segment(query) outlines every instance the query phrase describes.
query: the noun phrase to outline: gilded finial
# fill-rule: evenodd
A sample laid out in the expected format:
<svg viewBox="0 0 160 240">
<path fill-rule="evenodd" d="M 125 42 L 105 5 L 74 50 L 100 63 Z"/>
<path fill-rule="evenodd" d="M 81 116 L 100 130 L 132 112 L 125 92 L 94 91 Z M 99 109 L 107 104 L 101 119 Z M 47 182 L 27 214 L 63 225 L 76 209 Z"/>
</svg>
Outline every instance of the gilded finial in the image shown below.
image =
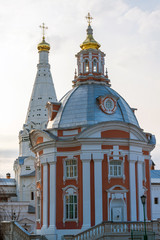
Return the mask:
<svg viewBox="0 0 160 240">
<path fill-rule="evenodd" d="M 89 12 L 88 15 L 86 17 L 88 23 L 87 34 L 86 40 L 79 46 L 83 49 L 81 50 L 92 49 L 97 49 L 97 51 L 100 47 L 100 44 L 98 42 L 97 43 L 93 37 L 93 30 L 90 24 L 93 18 L 91 16 Z"/>
<path fill-rule="evenodd" d="M 108 79 L 108 71 L 106 67 L 106 76 Z"/>
<path fill-rule="evenodd" d="M 77 71 L 75 67 L 75 72 L 74 79 L 78 78 L 77 77 Z"/>
<path fill-rule="evenodd" d="M 89 12 L 88 15 L 86 17 L 88 23 L 90 26 L 90 22 L 91 23 L 93 18 L 91 16 Z"/>
<path fill-rule="evenodd" d="M 49 28 L 47 26 L 46 28 L 44 23 L 43 22 L 41 27 L 41 25 L 38 27 L 42 28 L 43 41 L 44 39 L 45 41 L 45 30 Z"/>
<path fill-rule="evenodd" d="M 48 27 L 47 28 L 43 22 L 41 27 L 41 25 L 39 26 L 42 30 L 42 33 L 43 37 L 42 38 L 42 42 L 38 44 L 38 47 L 37 47 L 39 51 L 39 52 L 44 51 L 45 51 L 49 52 L 50 48 L 50 46 L 45 40 L 45 30 L 49 28 Z"/>
</svg>

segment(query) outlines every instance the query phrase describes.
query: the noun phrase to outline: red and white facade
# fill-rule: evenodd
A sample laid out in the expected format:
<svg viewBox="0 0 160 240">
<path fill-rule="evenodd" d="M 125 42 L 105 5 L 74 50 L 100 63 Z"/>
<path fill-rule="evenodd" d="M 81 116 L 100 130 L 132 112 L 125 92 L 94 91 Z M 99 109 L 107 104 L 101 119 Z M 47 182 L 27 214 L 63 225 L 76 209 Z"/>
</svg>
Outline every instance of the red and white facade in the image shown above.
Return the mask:
<svg viewBox="0 0 160 240">
<path fill-rule="evenodd" d="M 49 115 L 48 129 L 43 131 L 41 130 L 31 130 L 30 137 L 32 146 L 32 150 L 36 155 L 37 160 L 36 165 L 37 196 L 36 199 L 37 205 L 36 209 L 37 215 L 37 233 L 45 234 L 48 239 L 55 239 L 67 234 L 72 235 L 105 221 L 143 221 L 143 208 L 140 197 L 145 194 L 147 198 L 146 211 L 147 220 L 151 220 L 151 198 L 150 175 L 150 153 L 153 149 L 155 145 L 155 140 L 153 135 L 144 132 L 139 126 L 133 111 L 124 100 L 113 90 L 110 87 L 108 76 L 104 74 L 104 60 L 105 54 L 99 50 L 99 46 L 94 39 L 94 45 L 90 39 L 87 47 L 85 42 L 81 45 L 82 50 L 76 55 L 78 66 L 78 73 L 73 82 L 74 88 L 62 101 L 57 103 L 51 102 L 47 104 Z M 89 24 L 87 35 L 93 38 L 90 26 Z"/>
</svg>

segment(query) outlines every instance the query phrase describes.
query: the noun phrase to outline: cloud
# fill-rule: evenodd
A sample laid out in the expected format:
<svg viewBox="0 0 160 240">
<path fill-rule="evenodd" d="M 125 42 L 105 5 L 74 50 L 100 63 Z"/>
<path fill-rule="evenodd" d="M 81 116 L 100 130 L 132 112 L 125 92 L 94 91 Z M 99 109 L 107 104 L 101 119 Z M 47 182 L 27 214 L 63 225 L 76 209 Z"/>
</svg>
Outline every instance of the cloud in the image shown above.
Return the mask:
<svg viewBox="0 0 160 240">
<path fill-rule="evenodd" d="M 5 149 L 0 149 L 0 156 L 1 160 L 3 157 L 4 159 L 7 158 L 12 158 L 10 157 L 15 158 L 13 157 L 17 156 L 18 152 L 17 149 L 7 149 L 3 150 Z"/>
</svg>

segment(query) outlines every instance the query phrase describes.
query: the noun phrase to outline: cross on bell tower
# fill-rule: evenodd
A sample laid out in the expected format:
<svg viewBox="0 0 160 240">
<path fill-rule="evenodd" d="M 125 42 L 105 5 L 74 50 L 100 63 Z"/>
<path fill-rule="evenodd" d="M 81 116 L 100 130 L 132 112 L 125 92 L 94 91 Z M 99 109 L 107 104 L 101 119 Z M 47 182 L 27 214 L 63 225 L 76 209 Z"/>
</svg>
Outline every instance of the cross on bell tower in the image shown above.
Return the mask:
<svg viewBox="0 0 160 240">
<path fill-rule="evenodd" d="M 91 16 L 89 12 L 88 15 L 84 18 L 86 18 L 89 25 L 91 24 L 89 23 L 91 23 L 93 18 Z"/>
<path fill-rule="evenodd" d="M 42 30 L 43 40 L 45 40 L 45 30 L 49 28 L 45 26 L 45 23 L 42 23 L 42 27 L 41 25 L 39 26 Z"/>
</svg>

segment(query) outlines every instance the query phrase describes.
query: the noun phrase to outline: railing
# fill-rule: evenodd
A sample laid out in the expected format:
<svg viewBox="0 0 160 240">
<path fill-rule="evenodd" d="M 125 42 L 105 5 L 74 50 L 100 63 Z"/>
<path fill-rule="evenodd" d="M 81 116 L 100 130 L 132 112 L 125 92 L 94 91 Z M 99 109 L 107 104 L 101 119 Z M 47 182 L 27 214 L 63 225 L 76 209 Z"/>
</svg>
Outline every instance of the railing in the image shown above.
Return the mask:
<svg viewBox="0 0 160 240">
<path fill-rule="evenodd" d="M 44 240 L 46 239 L 45 236 L 39 235 L 33 235 L 28 232 L 23 228 L 16 222 L 10 221 L 12 222 L 1 222 L 1 230 L 3 237 L 4 240 L 34 240 L 32 239 L 40 240 Z"/>
<path fill-rule="evenodd" d="M 82 240 L 99 239 L 102 237 L 106 237 L 112 235 L 112 236 L 121 235 L 125 236 L 126 235 L 130 236 L 132 230 L 144 231 L 144 223 L 142 222 L 104 222 L 87 230 L 69 238 L 66 236 L 65 235 L 64 239 L 77 240 Z M 148 231 L 154 231 L 158 234 L 160 226 L 160 223 L 158 222 L 146 222 L 146 226 Z"/>
</svg>

